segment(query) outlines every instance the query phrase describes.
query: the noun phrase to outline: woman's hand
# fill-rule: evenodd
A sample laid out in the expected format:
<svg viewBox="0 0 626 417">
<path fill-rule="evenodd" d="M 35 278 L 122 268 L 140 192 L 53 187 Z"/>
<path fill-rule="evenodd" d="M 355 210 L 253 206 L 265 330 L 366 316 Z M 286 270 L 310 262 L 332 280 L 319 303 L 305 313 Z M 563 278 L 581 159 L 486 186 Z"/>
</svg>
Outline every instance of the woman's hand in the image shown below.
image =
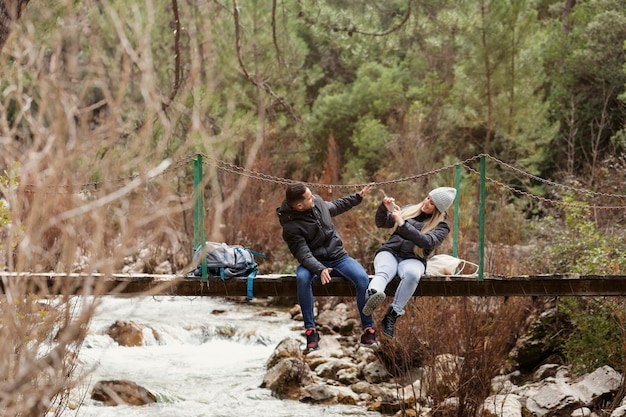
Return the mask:
<svg viewBox="0 0 626 417">
<path fill-rule="evenodd" d="M 404 222 L 401 211 L 400 207 L 394 204 L 393 210 L 391 214 L 395 221 L 398 227 L 399 227 L 403 226 Z"/>
<path fill-rule="evenodd" d="M 395 202 L 395 199 L 391 197 L 384 197 L 383 199 L 383 203 L 389 212 L 393 213 L 395 207 L 396 208 L 397 207 L 399 209 Z"/>
<path fill-rule="evenodd" d="M 391 197 L 386 197 L 383 199 L 383 203 L 394 219 L 399 228 L 401 226 L 404 224 L 404 219 L 402 218 L 401 209 L 395 202 L 395 199 Z"/>
</svg>

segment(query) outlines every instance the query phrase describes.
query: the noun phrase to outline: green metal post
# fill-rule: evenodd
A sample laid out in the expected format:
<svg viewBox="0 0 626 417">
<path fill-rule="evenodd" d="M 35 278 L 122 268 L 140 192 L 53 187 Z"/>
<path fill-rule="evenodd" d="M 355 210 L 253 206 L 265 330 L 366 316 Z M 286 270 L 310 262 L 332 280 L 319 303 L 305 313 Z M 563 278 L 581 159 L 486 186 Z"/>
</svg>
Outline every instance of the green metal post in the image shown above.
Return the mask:
<svg viewBox="0 0 626 417">
<path fill-rule="evenodd" d="M 480 201 L 479 224 L 479 263 L 478 280 L 483 282 L 484 262 L 484 236 L 485 224 L 484 226 L 485 208 L 486 185 L 485 164 L 485 157 L 481 155 L 480 162 Z"/>
<path fill-rule="evenodd" d="M 454 214 L 455 214 L 454 218 L 453 245 L 453 256 L 458 258 L 458 235 L 459 213 L 459 209 L 460 187 L 460 167 L 458 164 L 456 167 L 455 183 L 455 187 L 457 191 L 457 198 L 455 199 Z"/>
<path fill-rule="evenodd" d="M 204 249 L 206 244 L 204 224 L 204 202 L 202 185 L 202 156 L 199 154 L 194 162 L 194 253 L 197 248 L 202 247 L 201 254 L 202 252 L 201 261 L 202 281 L 207 282 L 208 271 L 207 270 L 206 258 L 204 254 Z"/>
<path fill-rule="evenodd" d="M 199 215 L 198 211 L 199 197 L 198 195 L 200 178 L 199 169 L 199 160 L 195 158 L 194 163 L 194 238 L 193 253 L 198 248 L 200 240 L 199 239 L 198 227 L 199 225 Z"/>
</svg>

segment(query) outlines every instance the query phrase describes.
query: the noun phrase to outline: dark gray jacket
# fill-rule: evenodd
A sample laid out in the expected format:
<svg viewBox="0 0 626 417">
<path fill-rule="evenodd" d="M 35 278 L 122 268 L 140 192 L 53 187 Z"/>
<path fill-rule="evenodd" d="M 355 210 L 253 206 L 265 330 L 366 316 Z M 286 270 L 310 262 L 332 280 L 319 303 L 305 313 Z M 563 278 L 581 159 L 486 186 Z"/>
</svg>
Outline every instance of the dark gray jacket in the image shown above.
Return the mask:
<svg viewBox="0 0 626 417">
<path fill-rule="evenodd" d="M 423 213 L 418 216 L 405 220 L 404 224 L 396 229 L 392 235 L 388 238 L 376 252 L 384 251 L 388 251 L 403 259 L 418 259 L 425 264 L 433 249 L 444 241 L 450 231 L 449 225 L 446 221 L 442 221 L 433 229 L 425 233 L 421 232 L 425 221 L 429 219 L 431 215 Z M 395 224 L 395 220 L 382 203 L 378 208 L 375 217 L 375 223 L 378 228 L 392 228 Z M 415 246 L 422 248 L 424 253 L 424 258 L 417 256 L 414 251 Z"/>
<path fill-rule="evenodd" d="M 357 193 L 328 202 L 324 201 L 319 195 L 315 195 L 315 203 L 312 209 L 301 212 L 293 210 L 285 200 L 276 210 L 279 220 L 283 229 L 282 236 L 292 254 L 300 264 L 314 274 L 320 275 L 325 266 L 319 261 L 328 261 L 335 260 L 347 255 L 343 243 L 334 226 L 331 218 L 347 211 L 361 203 L 364 198 L 358 193 Z"/>
</svg>

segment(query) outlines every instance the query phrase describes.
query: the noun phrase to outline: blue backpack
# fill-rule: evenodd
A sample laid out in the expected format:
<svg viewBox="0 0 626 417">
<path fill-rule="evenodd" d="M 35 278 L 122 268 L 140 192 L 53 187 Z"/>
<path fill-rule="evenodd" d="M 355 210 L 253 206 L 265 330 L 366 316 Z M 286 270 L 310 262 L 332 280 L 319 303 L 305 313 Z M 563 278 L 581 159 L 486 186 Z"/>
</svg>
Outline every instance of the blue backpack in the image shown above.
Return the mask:
<svg viewBox="0 0 626 417">
<path fill-rule="evenodd" d="M 264 254 L 254 251 L 239 245 L 229 245 L 225 243 L 210 242 L 206 242 L 204 246 L 200 246 L 195 249 L 192 263 L 197 266 L 194 271 L 194 276 L 202 276 L 202 260 L 201 256 L 203 252 L 205 253 L 207 272 L 211 277 L 218 278 L 224 280 L 236 277 L 247 277 L 247 298 L 252 300 L 252 282 L 258 271 L 258 265 L 255 261 L 254 256 L 265 258 Z"/>
</svg>

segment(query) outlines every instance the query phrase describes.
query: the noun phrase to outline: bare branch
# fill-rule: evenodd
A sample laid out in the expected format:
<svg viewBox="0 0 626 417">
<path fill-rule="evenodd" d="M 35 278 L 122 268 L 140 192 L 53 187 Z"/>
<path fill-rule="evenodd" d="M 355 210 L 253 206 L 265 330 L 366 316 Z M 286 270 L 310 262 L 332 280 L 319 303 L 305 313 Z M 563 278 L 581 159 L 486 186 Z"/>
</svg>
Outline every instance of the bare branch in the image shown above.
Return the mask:
<svg viewBox="0 0 626 417">
<path fill-rule="evenodd" d="M 180 88 L 182 80 L 181 58 L 180 57 L 181 54 L 180 45 L 181 27 L 177 0 L 172 0 L 172 7 L 174 15 L 175 32 L 174 35 L 174 48 L 175 70 L 175 76 L 174 87 L 170 95 L 168 104 L 164 105 L 164 110 L 166 109 L 176 96 Z"/>
<path fill-rule="evenodd" d="M 335 32 L 347 32 L 350 37 L 354 34 L 358 34 L 366 36 L 377 37 L 382 37 L 388 35 L 397 31 L 405 25 L 409 18 L 411 14 L 411 1 L 409 1 L 407 10 L 401 21 L 395 26 L 384 32 L 369 32 L 358 30 L 355 26 L 347 27 L 342 27 L 332 24 L 326 24 L 320 23 L 320 25 L 330 31 Z M 304 17 L 305 22 L 313 25 L 318 23 L 315 19 L 307 18 L 302 12 L 300 16 Z"/>
<path fill-rule="evenodd" d="M 277 56 L 278 60 L 281 65 L 284 65 L 284 61 L 282 58 L 282 54 L 278 45 L 276 30 L 276 1 L 278 0 L 272 0 L 272 33 L 273 41 Z"/>
<path fill-rule="evenodd" d="M 241 42 L 239 18 L 239 8 L 236 0 L 233 0 L 233 14 L 235 26 L 236 48 L 238 61 L 245 78 L 248 80 L 258 88 L 267 92 L 283 106 L 295 120 L 299 120 L 299 117 L 290 105 L 286 102 L 284 98 L 280 97 L 272 90 L 268 82 L 262 82 L 260 83 L 252 77 L 250 75 L 243 61 L 241 49 Z"/>
</svg>

